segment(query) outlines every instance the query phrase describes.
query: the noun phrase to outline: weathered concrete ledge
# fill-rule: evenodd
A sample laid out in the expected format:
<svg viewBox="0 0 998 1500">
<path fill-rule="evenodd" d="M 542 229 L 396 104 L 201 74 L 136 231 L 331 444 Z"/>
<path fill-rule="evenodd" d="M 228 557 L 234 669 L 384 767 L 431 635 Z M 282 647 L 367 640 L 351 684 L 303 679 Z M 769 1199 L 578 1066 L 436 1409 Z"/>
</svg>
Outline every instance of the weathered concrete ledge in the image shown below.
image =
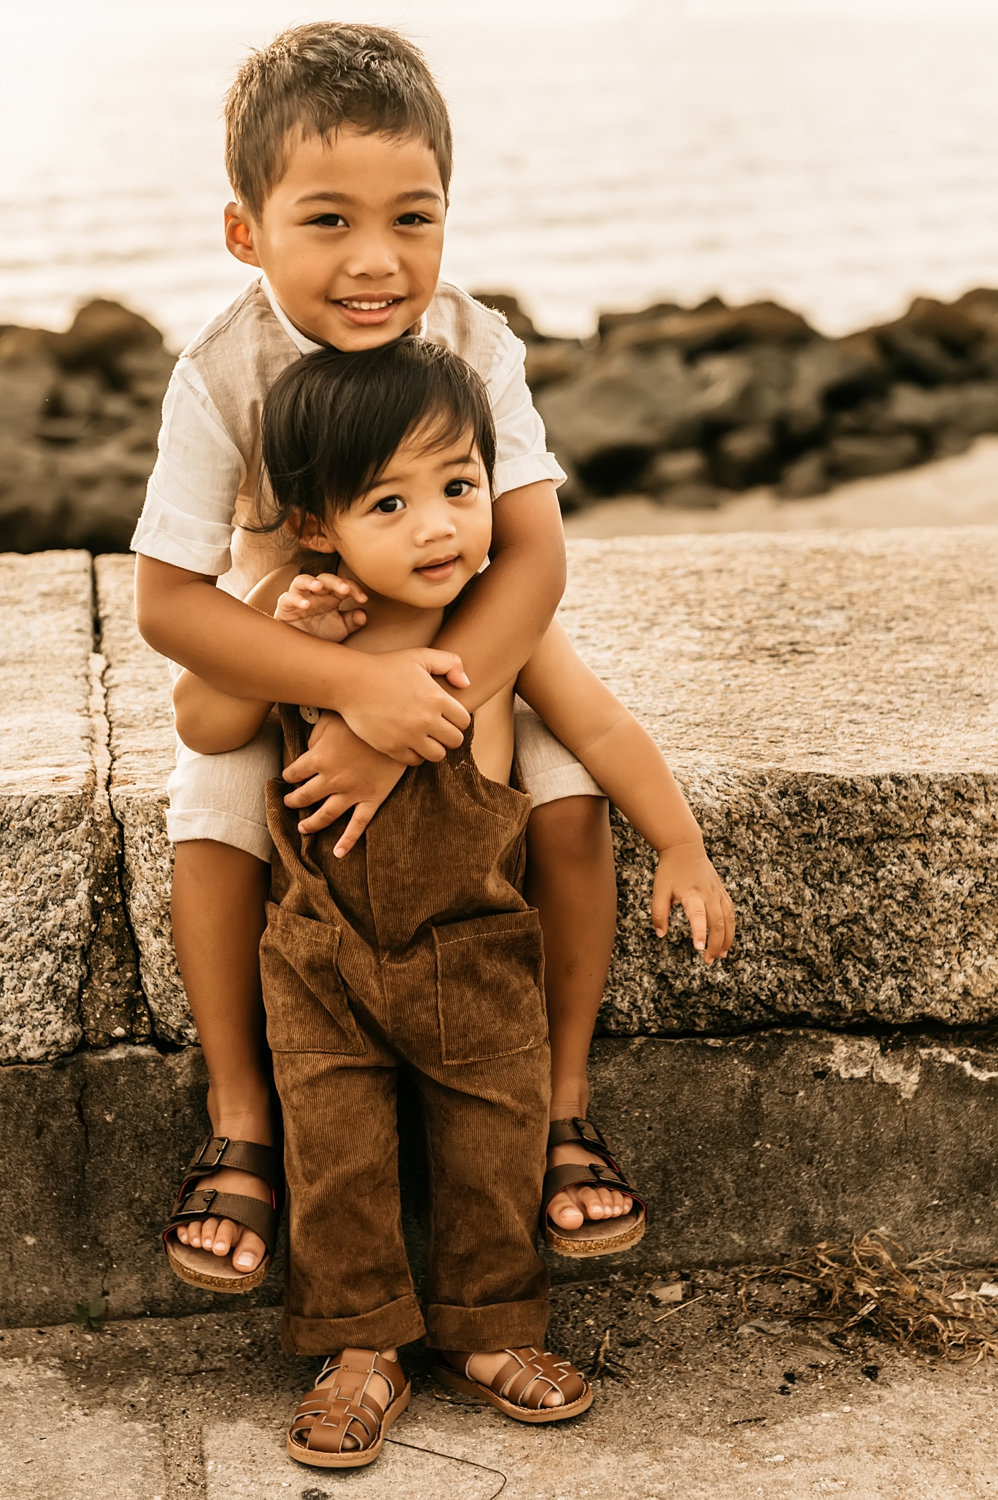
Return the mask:
<svg viewBox="0 0 998 1500">
<path fill-rule="evenodd" d="M 657 943 L 646 918 L 653 858 L 623 823 L 616 828 L 621 929 L 594 1067 L 600 1115 L 656 1206 L 643 1260 L 735 1261 L 785 1253 L 810 1240 L 878 1225 L 921 1247 L 945 1243 L 968 1257 L 992 1258 L 991 1214 L 998 1187 L 992 1140 L 998 1082 L 998 887 L 993 850 L 998 802 L 996 661 L 998 530 L 980 529 L 639 539 L 570 545 L 571 583 L 561 615 L 582 652 L 660 742 L 692 801 L 739 910 L 738 944 L 727 964 L 707 970 L 692 959 L 681 918 L 667 944 Z M 0 1237 L 0 1316 L 14 1322 L 63 1319 L 86 1297 L 105 1292 L 114 1315 L 191 1310 L 200 1303 L 164 1270 L 153 1237 L 178 1170 L 200 1131 L 201 1066 L 170 947 L 164 784 L 174 756 L 165 668 L 134 633 L 129 558 L 98 558 L 94 570 L 86 553 L 0 558 L 8 642 L 0 677 L 5 696 L 0 797 L 4 827 L 0 965 L 0 1127 L 10 1142 Z"/>
</svg>

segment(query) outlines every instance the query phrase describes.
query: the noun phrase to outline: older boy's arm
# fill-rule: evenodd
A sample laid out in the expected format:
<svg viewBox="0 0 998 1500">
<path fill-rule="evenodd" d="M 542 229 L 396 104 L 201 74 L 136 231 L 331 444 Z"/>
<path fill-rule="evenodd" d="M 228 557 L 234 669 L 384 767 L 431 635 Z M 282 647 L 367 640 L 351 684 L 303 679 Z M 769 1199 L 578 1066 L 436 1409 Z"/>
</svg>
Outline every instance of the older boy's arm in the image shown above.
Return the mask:
<svg viewBox="0 0 998 1500">
<path fill-rule="evenodd" d="M 438 760 L 459 743 L 469 720 L 467 712 L 436 678 L 444 678 L 458 689 L 468 682 L 458 658 L 450 651 L 431 648 L 393 652 L 375 658 L 314 637 L 305 637 L 291 626 L 269 618 L 215 587 L 215 580 L 140 554 L 136 560 L 136 611 L 139 630 L 149 645 L 224 693 L 256 702 L 295 701 L 336 709 L 362 739 L 398 761 L 411 765 L 423 758 Z"/>
<path fill-rule="evenodd" d="M 466 707 L 474 711 L 508 683 L 534 652 L 553 618 L 564 589 L 566 572 L 564 535 L 554 482 L 546 479 L 503 493 L 495 502 L 493 514 L 493 541 L 490 564 L 434 641 L 435 646 L 459 653 L 471 685 L 455 694 Z"/>
<path fill-rule="evenodd" d="M 577 655 L 556 621 L 518 678 L 517 689 L 564 744 L 576 754 L 625 817 L 660 855 L 651 911 L 653 922 L 660 937 L 667 931 L 671 905 L 681 901 L 687 912 L 695 945 L 709 961 L 726 954 L 734 935 L 734 908 L 705 852 L 701 831 L 666 762 L 651 737 Z"/>
</svg>

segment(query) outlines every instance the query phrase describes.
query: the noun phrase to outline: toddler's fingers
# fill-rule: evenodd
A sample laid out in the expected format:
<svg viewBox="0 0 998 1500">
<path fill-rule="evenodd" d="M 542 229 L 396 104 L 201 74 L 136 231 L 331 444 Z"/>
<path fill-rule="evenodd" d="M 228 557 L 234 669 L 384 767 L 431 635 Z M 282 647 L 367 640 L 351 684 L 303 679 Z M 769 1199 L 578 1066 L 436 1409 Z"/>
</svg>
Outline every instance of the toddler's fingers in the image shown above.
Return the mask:
<svg viewBox="0 0 998 1500">
<path fill-rule="evenodd" d="M 329 827 L 348 810 L 351 804 L 349 798 L 341 794 L 328 797 L 320 805 L 299 821 L 298 828 L 301 833 L 317 833 Z"/>
<path fill-rule="evenodd" d="M 654 893 L 651 905 L 651 917 L 654 930 L 657 936 L 662 939 L 666 937 L 669 929 L 671 909 L 674 902 L 672 892 L 664 896 Z"/>
<path fill-rule="evenodd" d="M 334 847 L 334 857 L 341 858 L 350 852 L 366 829 L 376 810 L 375 804 L 361 803 L 354 808 L 353 814 L 346 828 Z"/>
<path fill-rule="evenodd" d="M 701 897 L 684 899 L 683 904 L 689 923 L 693 945 L 696 951 L 701 952 L 705 950 L 707 938 L 707 918 L 706 907 Z"/>
<path fill-rule="evenodd" d="M 313 588 L 313 592 L 324 591 L 335 595 L 341 599 L 352 598 L 358 603 L 367 602 L 368 596 L 354 580 L 342 578 L 334 574 L 322 573 L 309 580 L 312 585 L 317 587 Z"/>
</svg>

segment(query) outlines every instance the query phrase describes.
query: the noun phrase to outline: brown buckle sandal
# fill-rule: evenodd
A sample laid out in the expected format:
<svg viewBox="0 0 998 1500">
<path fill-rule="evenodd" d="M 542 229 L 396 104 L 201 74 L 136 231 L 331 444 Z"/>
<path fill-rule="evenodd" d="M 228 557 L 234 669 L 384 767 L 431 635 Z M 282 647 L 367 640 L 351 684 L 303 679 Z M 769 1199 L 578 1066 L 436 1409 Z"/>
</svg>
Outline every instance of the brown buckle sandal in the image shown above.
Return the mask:
<svg viewBox="0 0 998 1500">
<path fill-rule="evenodd" d="M 277 1148 L 209 1135 L 188 1165 L 170 1218 L 162 1233 L 167 1256 L 176 1275 L 187 1283 L 209 1290 L 230 1293 L 246 1292 L 261 1284 L 267 1273 L 276 1237 L 283 1183 L 280 1156 Z M 252 1271 L 240 1272 L 232 1263 L 231 1255 L 221 1258 L 208 1250 L 184 1244 L 175 1237 L 176 1228 L 210 1216 L 230 1219 L 251 1230 L 263 1240 L 267 1250 L 259 1266 Z M 271 1204 L 239 1194 L 201 1189 L 200 1180 L 221 1168 L 240 1170 L 263 1180 L 271 1191 Z"/>
<path fill-rule="evenodd" d="M 543 1178 L 541 1221 L 545 1243 L 552 1251 L 563 1256 L 584 1257 L 613 1253 L 630 1248 L 642 1238 L 646 1229 L 647 1210 L 645 1201 L 630 1185 L 621 1173 L 612 1148 L 596 1126 L 583 1117 L 551 1121 L 547 1149 L 564 1144 L 577 1145 L 599 1158 L 602 1163 L 578 1164 L 568 1163 L 550 1168 Z M 548 1209 L 553 1197 L 568 1187 L 612 1188 L 632 1198 L 634 1207 L 625 1215 L 601 1220 L 586 1219 L 577 1229 L 566 1229 L 554 1224 L 549 1217 Z"/>
<path fill-rule="evenodd" d="M 316 1467 L 360 1467 L 372 1463 L 381 1451 L 385 1432 L 408 1405 L 412 1387 L 400 1364 L 371 1351 L 348 1348 L 327 1360 L 313 1389 L 301 1400 L 287 1433 L 286 1444 L 289 1455 L 299 1462 Z M 385 1379 L 390 1393 L 388 1405 L 383 1408 L 367 1389 L 374 1374 Z M 343 1447 L 349 1439 L 358 1446 Z"/>
<path fill-rule="evenodd" d="M 546 1423 L 564 1420 L 585 1412 L 593 1402 L 593 1391 L 588 1381 L 566 1359 L 557 1359 L 552 1353 L 530 1346 L 525 1348 L 502 1350 L 509 1358 L 489 1383 L 476 1380 L 468 1370 L 475 1354 L 469 1355 L 462 1371 L 438 1359 L 434 1373 L 441 1383 L 456 1391 L 493 1406 L 515 1420 L 528 1423 Z M 546 1396 L 555 1391 L 561 1392 L 563 1405 L 545 1407 L 542 1403 Z"/>
</svg>

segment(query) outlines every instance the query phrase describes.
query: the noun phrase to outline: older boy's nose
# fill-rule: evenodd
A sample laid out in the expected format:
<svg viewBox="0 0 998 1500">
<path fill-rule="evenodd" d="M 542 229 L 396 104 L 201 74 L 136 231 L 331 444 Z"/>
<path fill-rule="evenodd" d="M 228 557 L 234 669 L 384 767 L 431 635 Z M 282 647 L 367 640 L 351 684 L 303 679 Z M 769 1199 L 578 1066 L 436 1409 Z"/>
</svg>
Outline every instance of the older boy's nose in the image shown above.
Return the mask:
<svg viewBox="0 0 998 1500">
<path fill-rule="evenodd" d="M 379 234 L 371 234 L 353 239 L 345 268 L 350 275 L 358 277 L 373 278 L 393 274 L 397 271 L 399 262 L 395 248 L 387 238 Z"/>
</svg>

